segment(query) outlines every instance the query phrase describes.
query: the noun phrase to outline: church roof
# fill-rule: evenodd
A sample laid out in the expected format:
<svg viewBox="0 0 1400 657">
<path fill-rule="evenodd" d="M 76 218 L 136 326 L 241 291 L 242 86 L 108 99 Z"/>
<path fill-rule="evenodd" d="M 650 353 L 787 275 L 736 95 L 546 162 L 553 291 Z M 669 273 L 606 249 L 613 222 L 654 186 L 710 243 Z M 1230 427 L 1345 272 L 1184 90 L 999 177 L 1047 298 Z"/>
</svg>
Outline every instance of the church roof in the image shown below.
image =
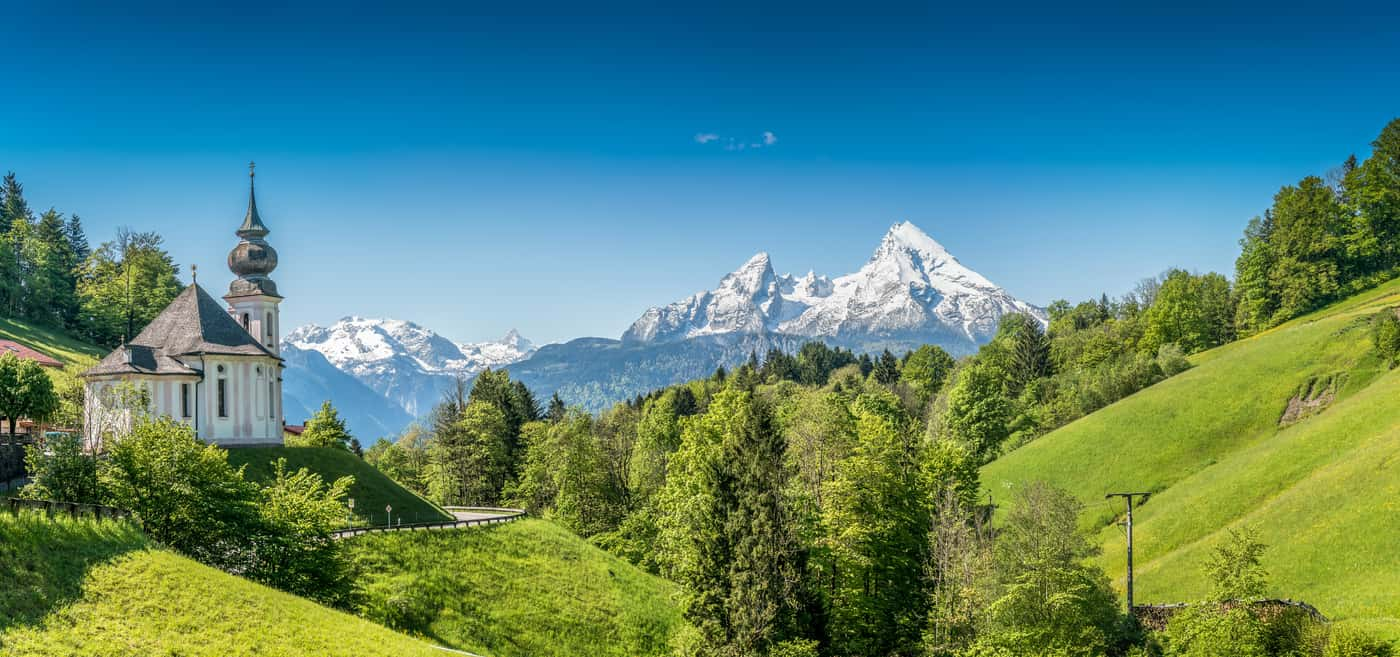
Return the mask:
<svg viewBox="0 0 1400 657">
<path fill-rule="evenodd" d="M 92 368 L 85 372 L 85 376 L 121 374 L 196 374 L 197 371 L 182 364 L 174 357 L 197 354 L 264 356 L 278 357 L 260 343 L 229 315 L 226 309 L 196 283 L 185 288 L 135 339 L 113 351 Z"/>
</svg>

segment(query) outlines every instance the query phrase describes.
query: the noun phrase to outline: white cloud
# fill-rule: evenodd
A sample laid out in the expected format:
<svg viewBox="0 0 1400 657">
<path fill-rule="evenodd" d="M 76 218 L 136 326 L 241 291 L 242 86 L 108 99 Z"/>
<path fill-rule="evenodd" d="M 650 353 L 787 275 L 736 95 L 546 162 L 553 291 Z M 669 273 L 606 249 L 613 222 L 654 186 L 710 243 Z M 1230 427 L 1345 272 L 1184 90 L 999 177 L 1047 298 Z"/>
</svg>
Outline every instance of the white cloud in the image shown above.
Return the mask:
<svg viewBox="0 0 1400 657">
<path fill-rule="evenodd" d="M 706 145 L 712 142 L 719 142 L 719 146 L 725 151 L 742 151 L 748 149 L 760 149 L 774 146 L 778 140 L 774 132 L 770 131 L 764 131 L 760 133 L 758 142 L 729 136 L 724 136 L 714 133 L 697 133 L 694 138 L 695 142 L 702 145 Z"/>
</svg>

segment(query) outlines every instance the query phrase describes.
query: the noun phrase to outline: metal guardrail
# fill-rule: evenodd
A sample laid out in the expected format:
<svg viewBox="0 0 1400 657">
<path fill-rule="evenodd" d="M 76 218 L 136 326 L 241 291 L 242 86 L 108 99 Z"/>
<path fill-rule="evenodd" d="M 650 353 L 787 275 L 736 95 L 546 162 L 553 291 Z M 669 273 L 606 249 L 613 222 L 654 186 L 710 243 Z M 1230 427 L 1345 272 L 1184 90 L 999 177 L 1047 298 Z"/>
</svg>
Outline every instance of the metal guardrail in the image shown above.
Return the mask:
<svg viewBox="0 0 1400 657">
<path fill-rule="evenodd" d="M 11 512 L 16 513 L 22 510 L 35 510 L 44 511 L 47 515 L 66 514 L 72 517 L 91 517 L 101 519 L 128 519 L 134 517 L 131 511 L 108 506 L 45 500 L 30 500 L 11 498 L 4 501 L 4 507 Z"/>
<path fill-rule="evenodd" d="M 448 510 L 495 512 L 503 514 L 485 518 L 463 519 L 448 521 L 402 524 L 387 526 L 359 527 L 331 532 L 332 539 L 340 539 L 375 533 L 403 531 L 432 531 L 511 522 L 525 516 L 525 511 L 521 509 L 513 509 L 478 507 L 443 507 Z"/>
</svg>

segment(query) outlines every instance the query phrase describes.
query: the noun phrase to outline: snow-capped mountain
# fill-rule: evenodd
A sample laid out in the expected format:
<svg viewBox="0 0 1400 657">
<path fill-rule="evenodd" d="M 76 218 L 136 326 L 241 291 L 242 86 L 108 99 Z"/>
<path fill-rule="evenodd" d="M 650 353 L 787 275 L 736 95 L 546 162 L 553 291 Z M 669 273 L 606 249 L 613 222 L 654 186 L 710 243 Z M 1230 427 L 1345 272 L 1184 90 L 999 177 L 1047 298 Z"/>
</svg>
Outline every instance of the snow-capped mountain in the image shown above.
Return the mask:
<svg viewBox="0 0 1400 657">
<path fill-rule="evenodd" d="M 963 265 L 941 245 L 910 222 L 892 225 L 868 262 L 856 272 L 832 279 L 809 272 L 806 276 L 776 275 L 767 253 L 760 252 L 734 272 L 725 276 L 715 290 L 701 292 L 669 305 L 649 309 L 623 335 L 624 344 L 664 343 L 711 335 L 734 334 L 776 334 L 823 339 L 858 349 L 925 342 L 940 344 L 954 353 L 968 353 L 991 338 L 1002 315 L 1021 312 L 1045 321 L 1044 310 L 1017 299 L 976 272 Z"/>
<path fill-rule="evenodd" d="M 955 355 L 970 353 L 993 336 L 1002 315 L 1022 312 L 1045 321 L 1044 310 L 1019 300 L 963 264 L 916 226 L 906 222 L 891 226 L 869 260 L 856 272 L 833 278 L 810 272 L 803 276 L 777 275 L 767 253 L 760 253 L 721 280 L 717 288 L 645 312 L 619 339 L 582 338 L 538 349 L 514 331 L 495 342 L 459 344 L 418 325 L 401 320 L 348 317 L 329 327 L 304 326 L 286 336 L 287 349 L 307 352 L 288 360 L 288 381 L 298 382 L 298 396 L 309 410 L 323 398 L 365 409 L 359 424 L 376 431 L 427 414 L 458 375 L 472 377 L 487 367 L 507 369 L 543 400 L 557 391 L 566 401 L 594 410 L 654 389 L 712 373 L 717 366 L 731 367 L 772 348 L 793 352 L 805 341 L 816 339 L 859 352 L 902 351 L 927 343 L 939 344 Z M 387 411 L 363 400 L 367 389 L 386 398 Z M 332 367 L 348 376 L 335 378 Z"/>
<path fill-rule="evenodd" d="M 319 352 L 332 365 L 395 403 L 411 416 L 423 416 L 437 402 L 443 389 L 458 375 L 470 377 L 489 367 L 496 368 L 524 359 L 535 351 L 536 346 L 513 330 L 499 341 L 476 343 L 456 343 L 422 326 L 403 320 L 347 317 L 328 327 L 309 325 L 295 329 L 286 336 L 284 342 L 298 349 Z"/>
</svg>

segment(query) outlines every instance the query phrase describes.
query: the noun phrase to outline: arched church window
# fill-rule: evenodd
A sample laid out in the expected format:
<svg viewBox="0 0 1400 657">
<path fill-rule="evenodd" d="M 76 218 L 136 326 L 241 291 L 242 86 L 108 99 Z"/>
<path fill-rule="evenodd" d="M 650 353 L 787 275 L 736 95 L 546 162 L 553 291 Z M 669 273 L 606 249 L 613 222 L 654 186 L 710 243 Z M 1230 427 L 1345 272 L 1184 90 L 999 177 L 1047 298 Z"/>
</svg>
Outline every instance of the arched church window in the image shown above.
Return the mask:
<svg viewBox="0 0 1400 657">
<path fill-rule="evenodd" d="M 242 313 L 242 325 L 245 330 L 249 330 L 250 326 L 250 315 L 247 313 Z"/>
<path fill-rule="evenodd" d="M 267 346 L 272 347 L 274 344 L 274 332 L 271 312 L 267 312 L 264 324 L 265 340 Z"/>
<path fill-rule="evenodd" d="M 220 375 L 216 383 L 216 396 L 217 414 L 219 418 L 228 418 L 227 392 L 227 380 L 223 375 L 225 368 L 223 365 L 218 365 L 217 370 Z"/>
</svg>

